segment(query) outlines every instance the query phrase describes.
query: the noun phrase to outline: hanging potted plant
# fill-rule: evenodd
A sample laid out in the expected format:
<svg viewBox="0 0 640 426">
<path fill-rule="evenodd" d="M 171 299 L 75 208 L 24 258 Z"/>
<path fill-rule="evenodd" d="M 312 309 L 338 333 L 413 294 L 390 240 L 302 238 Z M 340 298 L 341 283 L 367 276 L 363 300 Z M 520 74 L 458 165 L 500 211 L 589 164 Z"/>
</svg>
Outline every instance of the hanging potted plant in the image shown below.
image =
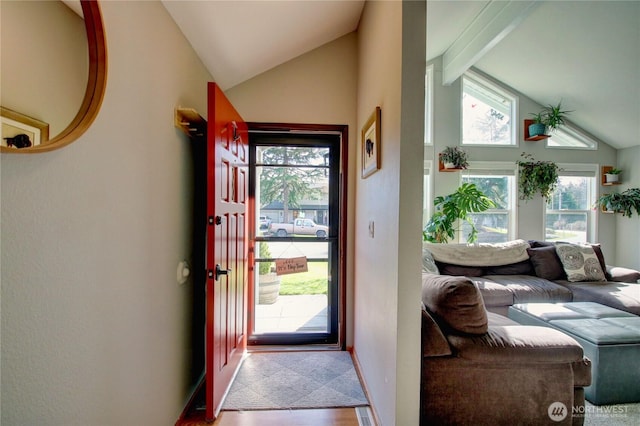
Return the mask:
<svg viewBox="0 0 640 426">
<path fill-rule="evenodd" d="M 634 209 L 639 216 L 640 214 L 640 188 L 631 188 L 619 193 L 614 193 L 604 194 L 599 197 L 596 202 L 596 207 L 600 207 L 603 211 L 618 212 L 622 214 L 622 216 L 631 217 Z"/>
<path fill-rule="evenodd" d="M 273 269 L 273 261 L 260 261 L 258 268 L 259 275 L 258 278 L 258 304 L 273 304 L 279 298 L 280 282 L 280 278 Z M 260 258 L 267 259 L 271 258 L 271 254 L 267 242 L 261 241 L 259 245 L 260 254 Z"/>
<path fill-rule="evenodd" d="M 615 168 L 612 169 L 605 173 L 605 177 L 606 183 L 615 183 L 619 182 L 619 175 L 622 171 L 622 170 Z"/>
<path fill-rule="evenodd" d="M 458 147 L 453 147 L 447 146 L 440 154 L 440 159 L 443 163 L 445 168 L 450 169 L 466 169 L 469 165 L 468 161 L 468 157 L 466 152 Z"/>
<path fill-rule="evenodd" d="M 468 236 L 467 241 L 470 243 L 476 242 L 478 233 L 470 216 L 470 213 L 475 213 L 484 211 L 490 208 L 496 208 L 495 203 L 490 199 L 472 183 L 464 183 L 453 193 L 446 196 L 439 196 L 434 199 L 435 212 L 425 226 L 423 233 L 423 240 L 434 243 L 446 243 L 451 239 L 455 238 L 456 226 L 458 220 L 464 220 L 470 225 L 471 231 Z"/>
<path fill-rule="evenodd" d="M 518 166 L 519 176 L 518 183 L 521 200 L 531 200 L 536 193 L 540 193 L 541 196 L 546 199 L 550 198 L 557 186 L 559 178 L 559 173 L 560 169 L 557 164 L 551 161 L 536 161 L 532 155 L 528 153 L 522 153 L 521 157 L 525 158 L 516 162 Z"/>
<path fill-rule="evenodd" d="M 529 133 L 530 137 L 542 135 L 556 130 L 561 126 L 565 124 L 566 115 L 573 111 L 562 110 L 561 102 L 559 102 L 557 106 L 549 105 L 537 113 L 532 113 L 534 123 L 529 126 Z"/>
</svg>

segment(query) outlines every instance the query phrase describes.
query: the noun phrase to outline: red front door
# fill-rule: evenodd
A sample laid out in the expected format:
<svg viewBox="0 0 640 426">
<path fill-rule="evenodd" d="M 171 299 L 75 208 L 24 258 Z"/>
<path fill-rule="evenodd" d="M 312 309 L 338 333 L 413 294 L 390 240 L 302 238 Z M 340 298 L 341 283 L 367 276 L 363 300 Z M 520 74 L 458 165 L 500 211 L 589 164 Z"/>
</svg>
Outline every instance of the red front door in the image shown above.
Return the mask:
<svg viewBox="0 0 640 426">
<path fill-rule="evenodd" d="M 230 384 L 246 349 L 248 273 L 247 197 L 248 181 L 248 137 L 247 126 L 216 83 L 208 83 L 207 171 L 207 213 L 208 219 L 206 243 L 206 265 L 207 273 L 206 296 L 206 420 L 213 420 L 219 411 L 222 399 Z"/>
</svg>

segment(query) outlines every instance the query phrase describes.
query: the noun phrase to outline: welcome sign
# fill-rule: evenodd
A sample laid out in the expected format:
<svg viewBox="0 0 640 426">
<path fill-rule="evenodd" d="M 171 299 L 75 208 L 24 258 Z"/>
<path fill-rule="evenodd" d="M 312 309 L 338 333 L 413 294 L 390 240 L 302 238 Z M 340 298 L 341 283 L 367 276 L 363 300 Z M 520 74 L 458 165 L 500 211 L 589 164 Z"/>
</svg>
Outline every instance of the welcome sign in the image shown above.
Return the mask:
<svg viewBox="0 0 640 426">
<path fill-rule="evenodd" d="M 306 272 L 308 271 L 307 257 L 296 257 L 298 258 L 277 259 L 275 260 L 276 270 L 276 275 L 282 275 Z"/>
</svg>

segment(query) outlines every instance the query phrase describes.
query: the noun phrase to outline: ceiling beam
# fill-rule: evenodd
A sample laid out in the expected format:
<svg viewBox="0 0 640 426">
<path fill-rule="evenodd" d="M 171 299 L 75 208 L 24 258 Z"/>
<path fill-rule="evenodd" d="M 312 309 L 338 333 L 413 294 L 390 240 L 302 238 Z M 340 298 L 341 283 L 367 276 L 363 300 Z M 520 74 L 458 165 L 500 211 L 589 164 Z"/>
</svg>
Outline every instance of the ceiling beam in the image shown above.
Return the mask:
<svg viewBox="0 0 640 426">
<path fill-rule="evenodd" d="M 443 85 L 450 85 L 517 26 L 541 3 L 535 0 L 519 1 L 499 1 L 491 0 L 451 46 L 447 50 L 443 56 Z"/>
</svg>

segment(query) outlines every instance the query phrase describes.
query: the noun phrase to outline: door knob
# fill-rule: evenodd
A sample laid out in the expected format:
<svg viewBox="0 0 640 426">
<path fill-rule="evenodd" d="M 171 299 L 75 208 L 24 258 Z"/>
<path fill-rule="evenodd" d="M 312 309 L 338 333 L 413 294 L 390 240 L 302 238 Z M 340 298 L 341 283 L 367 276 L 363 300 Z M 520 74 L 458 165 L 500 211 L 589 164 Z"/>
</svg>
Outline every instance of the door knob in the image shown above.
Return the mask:
<svg viewBox="0 0 640 426">
<path fill-rule="evenodd" d="M 220 276 L 223 275 L 228 275 L 229 271 L 230 272 L 232 271 L 229 269 L 222 269 L 220 266 L 220 264 L 216 264 L 215 273 L 215 277 L 213 278 L 217 281 Z"/>
</svg>

